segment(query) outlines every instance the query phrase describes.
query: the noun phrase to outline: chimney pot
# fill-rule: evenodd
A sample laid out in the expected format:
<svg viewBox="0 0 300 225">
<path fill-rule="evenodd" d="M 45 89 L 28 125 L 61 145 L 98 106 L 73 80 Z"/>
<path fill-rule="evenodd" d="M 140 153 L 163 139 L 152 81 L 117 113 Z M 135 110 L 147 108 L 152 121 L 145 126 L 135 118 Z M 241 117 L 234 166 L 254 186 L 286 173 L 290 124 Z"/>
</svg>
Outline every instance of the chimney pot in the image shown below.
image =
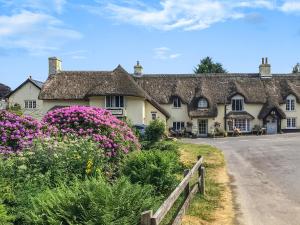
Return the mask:
<svg viewBox="0 0 300 225">
<path fill-rule="evenodd" d="M 272 77 L 271 70 L 271 66 L 272 65 L 268 64 L 268 58 L 266 57 L 264 58 L 262 58 L 262 63 L 259 67 L 259 73 L 261 78 L 270 78 Z"/>
<path fill-rule="evenodd" d="M 138 60 L 136 65 L 134 67 L 134 76 L 140 77 L 141 75 L 142 77 L 143 72 L 143 68 L 140 64 L 139 60 Z"/>
<path fill-rule="evenodd" d="M 61 61 L 61 60 L 56 57 L 51 57 L 48 59 L 49 65 L 49 75 L 53 75 L 62 70 Z"/>
<path fill-rule="evenodd" d="M 262 64 L 265 64 L 265 61 L 263 57 L 262 60 Z"/>
</svg>

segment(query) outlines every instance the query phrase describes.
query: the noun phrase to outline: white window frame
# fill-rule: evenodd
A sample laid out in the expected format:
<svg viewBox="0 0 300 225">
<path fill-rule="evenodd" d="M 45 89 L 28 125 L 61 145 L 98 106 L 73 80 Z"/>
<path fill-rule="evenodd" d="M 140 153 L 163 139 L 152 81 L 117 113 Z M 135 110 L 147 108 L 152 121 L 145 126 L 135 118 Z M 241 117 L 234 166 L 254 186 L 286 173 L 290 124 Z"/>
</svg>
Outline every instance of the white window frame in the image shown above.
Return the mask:
<svg viewBox="0 0 300 225">
<path fill-rule="evenodd" d="M 181 121 L 174 121 L 173 124 L 173 130 L 178 131 L 180 131 L 184 129 L 185 127 L 185 122 Z"/>
<path fill-rule="evenodd" d="M 208 103 L 207 99 L 203 98 L 200 98 L 198 101 L 198 103 L 197 107 L 200 109 L 204 109 L 208 108 Z"/>
<path fill-rule="evenodd" d="M 296 99 L 293 95 L 289 95 L 286 99 L 286 111 L 295 111 L 296 109 Z"/>
<path fill-rule="evenodd" d="M 173 107 L 176 108 L 181 108 L 181 101 L 179 97 L 174 97 L 173 100 Z"/>
<path fill-rule="evenodd" d="M 105 107 L 108 108 L 124 108 L 124 96 L 105 96 Z M 109 100 L 110 104 L 107 104 Z"/>
<path fill-rule="evenodd" d="M 37 104 L 36 100 L 25 100 L 24 103 L 24 108 L 27 109 L 36 109 L 37 108 Z"/>
<path fill-rule="evenodd" d="M 231 100 L 231 105 L 232 111 L 239 112 L 244 111 L 244 98 L 242 96 L 238 95 L 234 96 Z M 239 104 L 236 103 L 239 102 L 241 103 L 241 109 L 237 109 Z"/>
<path fill-rule="evenodd" d="M 288 117 L 286 121 L 287 121 L 286 128 L 289 129 L 296 129 L 297 127 L 297 118 L 295 117 Z"/>
<path fill-rule="evenodd" d="M 238 128 L 242 131 L 240 132 L 250 132 L 250 127 L 251 123 L 249 119 L 233 119 L 232 121 L 232 126 L 230 126 L 229 122 L 228 125 L 228 130 L 233 132 L 234 128 Z M 243 123 L 245 124 L 242 124 Z"/>
</svg>

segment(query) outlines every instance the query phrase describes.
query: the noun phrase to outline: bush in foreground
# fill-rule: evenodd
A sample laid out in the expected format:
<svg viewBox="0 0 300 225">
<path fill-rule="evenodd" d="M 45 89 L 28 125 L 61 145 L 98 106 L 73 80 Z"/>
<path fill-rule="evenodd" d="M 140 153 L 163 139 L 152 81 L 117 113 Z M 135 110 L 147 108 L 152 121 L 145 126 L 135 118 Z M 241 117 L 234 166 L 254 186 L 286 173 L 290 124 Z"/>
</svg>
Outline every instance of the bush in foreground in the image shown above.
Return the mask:
<svg viewBox="0 0 300 225">
<path fill-rule="evenodd" d="M 70 187 L 65 185 L 53 190 L 49 190 L 33 198 L 32 203 L 32 209 L 28 211 L 27 222 L 29 224 L 45 225 L 56 224 L 63 224 L 67 225 L 76 224 L 88 224 L 111 225 L 138 225 L 141 213 L 145 210 L 151 209 L 157 203 L 159 199 L 153 195 L 153 189 L 149 186 L 142 186 L 135 184 L 130 184 L 127 180 L 122 178 L 112 185 L 108 184 L 102 179 L 95 179 L 87 180 L 83 182 L 77 181 Z"/>
<path fill-rule="evenodd" d="M 137 183 L 145 185 L 152 185 L 155 187 L 156 193 L 167 195 L 175 188 L 178 183 L 174 175 L 177 173 L 180 168 L 180 164 L 178 155 L 173 152 L 164 152 L 153 150 L 155 151 L 147 151 L 132 153 L 129 156 L 125 161 L 122 169 L 122 173 L 129 178 L 132 183 Z"/>
<path fill-rule="evenodd" d="M 42 192 L 48 188 L 54 188 L 62 184 L 71 185 L 74 179 L 78 179 L 83 180 L 89 177 L 97 177 L 102 173 L 104 162 L 104 151 L 97 146 L 92 140 L 78 138 L 75 140 L 71 138 L 65 139 L 61 141 L 52 138 L 35 141 L 32 147 L 28 149 L 24 149 L 20 154 L 12 154 L 8 157 L 4 156 L 0 157 L 0 195 L 10 214 L 16 216 L 15 224 L 23 224 L 23 218 L 28 210 L 28 206 L 30 202 L 30 197 Z"/>
<path fill-rule="evenodd" d="M 68 107 L 54 110 L 45 115 L 43 119 L 45 123 L 57 128 L 60 134 L 63 136 L 71 134 L 80 137 L 89 137 L 99 144 L 100 147 L 105 150 L 106 155 L 111 158 L 119 158 L 128 153 L 139 148 L 138 140 L 126 123 L 111 115 L 109 111 L 97 107 L 77 106 Z"/>
<path fill-rule="evenodd" d="M 19 152 L 26 147 L 30 146 L 32 142 L 35 138 L 40 137 L 44 134 L 43 130 L 44 128 L 41 123 L 34 119 L 30 117 L 26 116 L 18 116 L 5 110 L 1 110 L 0 113 L 0 154 L 7 154 Z"/>
</svg>

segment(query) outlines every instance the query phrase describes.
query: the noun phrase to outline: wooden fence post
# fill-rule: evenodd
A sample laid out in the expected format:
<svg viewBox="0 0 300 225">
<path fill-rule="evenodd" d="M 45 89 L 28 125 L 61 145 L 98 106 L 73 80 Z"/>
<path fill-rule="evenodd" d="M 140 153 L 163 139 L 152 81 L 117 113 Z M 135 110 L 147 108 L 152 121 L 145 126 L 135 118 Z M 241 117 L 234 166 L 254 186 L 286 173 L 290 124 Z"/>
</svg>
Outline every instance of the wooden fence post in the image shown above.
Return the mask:
<svg viewBox="0 0 300 225">
<path fill-rule="evenodd" d="M 148 210 L 150 211 L 146 211 L 141 214 L 141 225 L 151 225 L 151 219 L 153 212 L 152 210 Z"/>
<path fill-rule="evenodd" d="M 201 169 L 202 165 L 200 165 L 200 167 L 198 169 L 198 183 L 197 181 L 199 190 L 200 192 L 201 188 Z M 198 158 L 198 162 L 200 160 L 202 156 L 200 155 L 196 158 Z"/>
<path fill-rule="evenodd" d="M 201 166 L 200 169 L 201 173 L 200 182 L 201 182 L 200 189 L 200 193 L 203 195 L 205 195 L 205 167 Z"/>
<path fill-rule="evenodd" d="M 185 188 L 185 197 L 186 199 L 189 195 L 190 191 L 190 182 L 188 182 Z M 188 169 L 184 170 L 184 177 L 187 176 L 190 171 L 191 170 Z"/>
</svg>

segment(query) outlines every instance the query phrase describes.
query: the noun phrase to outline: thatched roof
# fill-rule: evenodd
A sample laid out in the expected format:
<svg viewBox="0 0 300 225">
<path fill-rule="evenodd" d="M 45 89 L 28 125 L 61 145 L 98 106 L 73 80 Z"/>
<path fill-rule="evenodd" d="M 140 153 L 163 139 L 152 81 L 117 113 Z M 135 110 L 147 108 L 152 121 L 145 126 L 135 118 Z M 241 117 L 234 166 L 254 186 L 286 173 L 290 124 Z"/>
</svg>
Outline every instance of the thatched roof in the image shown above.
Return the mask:
<svg viewBox="0 0 300 225">
<path fill-rule="evenodd" d="M 226 114 L 226 116 L 227 119 L 246 119 L 253 120 L 255 117 L 249 113 L 245 111 L 239 112 L 232 111 Z"/>
<path fill-rule="evenodd" d="M 161 74 L 160 75 L 146 74 L 144 76 L 136 79 L 146 92 L 151 93 L 152 97 L 162 104 L 168 103 L 175 94 L 188 104 L 189 112 L 189 116 L 210 117 L 214 117 L 217 113 L 217 104 L 224 104 L 225 100 L 228 105 L 232 96 L 237 94 L 241 95 L 245 98 L 245 102 L 250 104 L 255 103 L 262 104 L 266 104 L 268 99 L 277 104 L 278 105 L 284 103 L 286 98 L 289 94 L 294 94 L 299 102 L 300 98 L 300 76 L 289 74 L 274 74 L 271 78 L 265 79 L 261 79 L 259 74 L 209 74 L 193 75 L 195 74 L 173 75 L 169 74 L 165 75 Z M 196 106 L 197 100 L 199 97 L 203 97 L 207 99 L 209 103 L 209 107 L 208 110 L 198 110 Z M 268 107 L 264 107 L 261 111 L 265 112 Z"/>
<path fill-rule="evenodd" d="M 188 105 L 189 116 L 194 117 L 216 117 L 218 113 L 217 105 L 226 103 L 229 104 L 233 96 L 238 94 L 244 96 L 246 104 L 262 104 L 263 106 L 260 115 L 262 116 L 269 112 L 270 106 L 276 106 L 280 114 L 285 114 L 280 112 L 279 105 L 284 103 L 287 96 L 291 94 L 295 96 L 300 104 L 300 76 L 289 74 L 275 74 L 270 78 L 263 79 L 257 73 L 247 74 L 203 74 L 199 75 L 191 74 L 146 74 L 141 77 L 134 77 L 129 74 L 119 65 L 114 71 L 62 71 L 50 76 L 42 88 L 39 98 L 46 100 L 86 100 L 91 96 L 118 95 L 142 97 L 149 101 L 157 108 L 166 115 L 170 115 L 159 104 L 170 104 L 174 97 L 179 97 L 182 101 Z M 198 109 L 197 105 L 200 98 L 205 98 L 208 102 L 208 109 Z"/>
<path fill-rule="evenodd" d="M 130 74 L 128 74 L 120 65 L 112 71 L 62 71 L 50 76 L 44 85 L 40 93 L 39 98 L 45 100 L 86 100 L 92 96 L 99 96 L 114 95 L 129 96 L 140 97 L 144 98 L 160 111 L 168 117 L 170 116 L 168 112 L 163 109 L 152 97 L 139 86 Z"/>
<path fill-rule="evenodd" d="M 2 99 L 6 97 L 10 92 L 11 91 L 10 87 L 7 86 L 1 83 L 0 84 L 0 99 Z"/>
</svg>

